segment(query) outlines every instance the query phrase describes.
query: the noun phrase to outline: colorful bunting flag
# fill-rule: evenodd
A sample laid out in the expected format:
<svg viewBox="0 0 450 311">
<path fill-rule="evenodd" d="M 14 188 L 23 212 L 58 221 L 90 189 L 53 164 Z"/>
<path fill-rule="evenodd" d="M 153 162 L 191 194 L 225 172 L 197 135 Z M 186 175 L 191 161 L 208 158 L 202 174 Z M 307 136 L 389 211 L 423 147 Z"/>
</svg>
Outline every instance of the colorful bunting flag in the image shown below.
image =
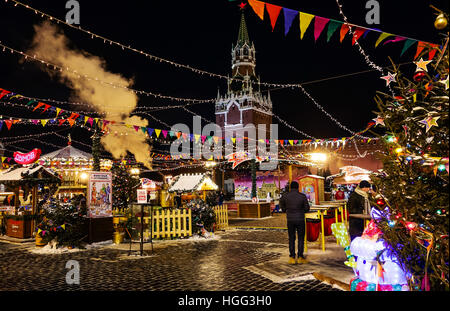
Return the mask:
<svg viewBox="0 0 450 311">
<path fill-rule="evenodd" d="M 40 121 L 43 127 L 45 127 L 45 126 L 49 120 L 47 119 L 41 119 Z"/>
<path fill-rule="evenodd" d="M 147 128 L 148 134 L 150 137 L 151 137 L 154 131 L 154 129 L 152 128 Z"/>
<path fill-rule="evenodd" d="M 426 46 L 427 46 L 425 42 L 421 41 L 419 41 L 418 44 L 415 56 L 414 55 L 414 59 L 417 59 L 418 57 Z"/>
<path fill-rule="evenodd" d="M 41 102 L 38 102 L 38 103 L 34 109 L 33 108 L 33 112 L 38 109 L 45 104 Z"/>
<path fill-rule="evenodd" d="M 49 109 L 49 108 L 53 106 L 46 104 L 44 104 L 44 110 L 41 112 L 43 113 Z"/>
<path fill-rule="evenodd" d="M 342 24 L 343 23 L 335 20 L 331 20 L 328 25 L 327 36 L 327 41 L 328 43 L 330 39 L 335 32 Z"/>
<path fill-rule="evenodd" d="M 266 4 L 266 8 L 268 12 L 270 18 L 272 29 L 272 33 L 274 30 L 274 28 L 282 7 L 275 5 L 267 3 Z"/>
<path fill-rule="evenodd" d="M 352 41 L 352 45 L 354 45 L 359 38 L 366 32 L 366 29 L 360 28 L 356 28 L 354 31 Z"/>
<path fill-rule="evenodd" d="M 341 44 L 346 35 L 349 31 L 350 30 L 350 26 L 346 24 L 342 24 L 342 26 L 340 30 L 340 40 Z"/>
<path fill-rule="evenodd" d="M 330 19 L 317 16 L 315 18 L 314 34 L 315 40 L 316 42 L 318 38 L 328 22 L 330 21 Z"/>
<path fill-rule="evenodd" d="M 406 40 L 407 38 L 400 36 L 396 36 L 395 38 L 391 40 L 387 40 L 383 45 L 385 45 L 389 43 L 401 42 L 402 41 Z"/>
<path fill-rule="evenodd" d="M 6 125 L 8 129 L 9 130 L 10 130 L 13 123 L 13 121 L 11 120 L 4 120 L 4 122 Z"/>
<path fill-rule="evenodd" d="M 301 39 L 303 39 L 304 34 L 308 28 L 311 22 L 314 17 L 314 15 L 309 14 L 301 12 L 299 12 L 300 18 L 300 23 Z"/>
<path fill-rule="evenodd" d="M 375 44 L 375 48 L 376 47 L 384 40 L 390 36 L 393 36 L 393 34 L 387 33 L 381 33 L 378 39 Z"/>
<path fill-rule="evenodd" d="M 261 1 L 253 0 L 248 0 L 248 1 L 250 5 L 254 11 L 260 18 L 262 21 L 264 18 L 264 7 L 265 3 Z"/>
<path fill-rule="evenodd" d="M 284 17 L 285 27 L 285 34 L 286 36 L 289 31 L 293 21 L 298 14 L 299 12 L 297 11 L 285 8 L 283 8 Z"/>
<path fill-rule="evenodd" d="M 0 89 L 1 90 L 0 95 L 0 99 L 6 95 L 12 92 L 2 89 Z"/>
<path fill-rule="evenodd" d="M 57 118 L 62 110 L 61 108 L 56 108 L 56 116 Z"/>
<path fill-rule="evenodd" d="M 403 55 L 405 51 L 409 49 L 413 44 L 417 42 L 417 41 L 411 39 L 407 39 L 404 44 L 402 51 L 400 55 L 401 56 Z"/>
<path fill-rule="evenodd" d="M 155 132 L 158 139 L 161 132 L 161 129 L 155 129 Z"/>
</svg>

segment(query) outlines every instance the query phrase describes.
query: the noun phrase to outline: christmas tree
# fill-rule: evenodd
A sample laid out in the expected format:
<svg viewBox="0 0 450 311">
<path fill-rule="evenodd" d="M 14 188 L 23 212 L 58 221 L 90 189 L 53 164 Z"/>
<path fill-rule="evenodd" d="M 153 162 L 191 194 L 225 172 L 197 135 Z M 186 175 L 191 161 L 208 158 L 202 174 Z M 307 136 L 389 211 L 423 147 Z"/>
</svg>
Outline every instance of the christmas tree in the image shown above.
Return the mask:
<svg viewBox="0 0 450 311">
<path fill-rule="evenodd" d="M 120 212 L 128 208 L 128 204 L 132 202 L 136 202 L 137 191 L 135 190 L 139 187 L 140 183 L 139 178 L 132 176 L 124 165 L 116 163 L 114 163 L 111 170 L 113 176 L 112 197 L 112 201 L 113 209 L 118 209 Z"/>
<path fill-rule="evenodd" d="M 448 33 L 446 39 L 441 47 L 427 46 L 413 64 L 401 69 L 394 66 L 394 80 L 391 85 L 394 94 L 379 93 L 376 99 L 379 110 L 375 119 L 376 125 L 384 126 L 386 131 L 380 138 L 383 142 L 384 151 L 381 157 L 384 165 L 382 174 L 371 177 L 379 193 L 374 205 L 383 210 L 388 206 L 388 212 L 376 223 L 382 232 L 388 251 L 393 253 L 399 260 L 402 267 L 410 276 L 410 289 L 415 290 L 449 290 L 449 242 L 448 238 L 449 222 L 448 206 L 449 202 L 448 188 L 449 174 L 448 160 L 449 152 L 449 138 L 448 117 L 449 99 L 448 95 L 449 71 Z M 428 59 L 428 55 L 435 56 Z"/>
<path fill-rule="evenodd" d="M 42 212 L 40 216 L 41 219 L 36 228 L 37 232 L 42 238 L 43 241 L 48 243 L 55 240 L 58 247 L 65 246 L 82 248 L 84 244 L 83 240 L 87 237 L 86 222 L 86 201 L 83 195 L 75 197 L 67 202 L 61 202 L 52 198 L 48 203 L 44 205 Z"/>
</svg>

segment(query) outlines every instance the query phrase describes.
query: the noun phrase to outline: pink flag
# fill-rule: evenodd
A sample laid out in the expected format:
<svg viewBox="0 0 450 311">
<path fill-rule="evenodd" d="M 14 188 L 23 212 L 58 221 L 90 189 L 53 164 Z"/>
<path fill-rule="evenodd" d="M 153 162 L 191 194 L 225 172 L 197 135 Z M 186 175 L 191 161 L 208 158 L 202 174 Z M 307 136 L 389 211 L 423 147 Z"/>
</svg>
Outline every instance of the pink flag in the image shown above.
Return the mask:
<svg viewBox="0 0 450 311">
<path fill-rule="evenodd" d="M 321 33 L 330 19 L 317 16 L 316 15 L 315 20 L 314 32 L 315 42 L 318 39 Z"/>
</svg>

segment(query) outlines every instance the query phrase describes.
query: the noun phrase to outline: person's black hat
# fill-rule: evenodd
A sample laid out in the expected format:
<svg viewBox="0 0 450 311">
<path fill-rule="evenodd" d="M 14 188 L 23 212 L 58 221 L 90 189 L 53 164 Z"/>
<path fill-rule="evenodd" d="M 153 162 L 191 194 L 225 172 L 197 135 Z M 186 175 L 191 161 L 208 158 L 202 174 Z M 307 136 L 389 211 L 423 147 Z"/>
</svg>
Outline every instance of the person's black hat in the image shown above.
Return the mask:
<svg viewBox="0 0 450 311">
<path fill-rule="evenodd" d="M 371 186 L 371 185 L 368 181 L 364 180 L 360 182 L 359 185 L 360 188 L 370 188 Z"/>
<path fill-rule="evenodd" d="M 292 181 L 290 185 L 291 189 L 299 189 L 299 185 L 298 182 L 294 181 Z"/>
</svg>

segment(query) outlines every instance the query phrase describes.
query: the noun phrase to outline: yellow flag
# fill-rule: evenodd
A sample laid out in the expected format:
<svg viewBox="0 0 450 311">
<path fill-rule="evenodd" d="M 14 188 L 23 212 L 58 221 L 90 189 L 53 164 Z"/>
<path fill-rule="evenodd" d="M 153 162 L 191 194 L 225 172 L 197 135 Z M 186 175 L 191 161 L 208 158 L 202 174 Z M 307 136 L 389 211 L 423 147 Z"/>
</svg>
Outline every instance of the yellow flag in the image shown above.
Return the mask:
<svg viewBox="0 0 450 311">
<path fill-rule="evenodd" d="M 40 121 L 43 127 L 45 126 L 48 121 L 48 119 L 41 119 Z"/>
<path fill-rule="evenodd" d="M 375 47 L 376 47 L 386 38 L 390 36 L 393 36 L 393 34 L 387 33 L 383 33 L 385 32 L 381 33 L 381 34 L 376 42 Z"/>
<path fill-rule="evenodd" d="M 299 12 L 300 22 L 301 39 L 303 39 L 304 34 L 309 26 L 312 20 L 315 16 L 310 14 Z"/>
<path fill-rule="evenodd" d="M 155 129 L 155 134 L 156 132 L 157 138 L 158 138 L 161 132 L 161 129 Z"/>
<path fill-rule="evenodd" d="M 236 143 L 236 139 L 237 138 L 233 137 L 232 138 L 233 143 Z"/>
<path fill-rule="evenodd" d="M 197 143 L 200 137 L 200 134 L 194 134 L 195 140 Z"/>
</svg>

